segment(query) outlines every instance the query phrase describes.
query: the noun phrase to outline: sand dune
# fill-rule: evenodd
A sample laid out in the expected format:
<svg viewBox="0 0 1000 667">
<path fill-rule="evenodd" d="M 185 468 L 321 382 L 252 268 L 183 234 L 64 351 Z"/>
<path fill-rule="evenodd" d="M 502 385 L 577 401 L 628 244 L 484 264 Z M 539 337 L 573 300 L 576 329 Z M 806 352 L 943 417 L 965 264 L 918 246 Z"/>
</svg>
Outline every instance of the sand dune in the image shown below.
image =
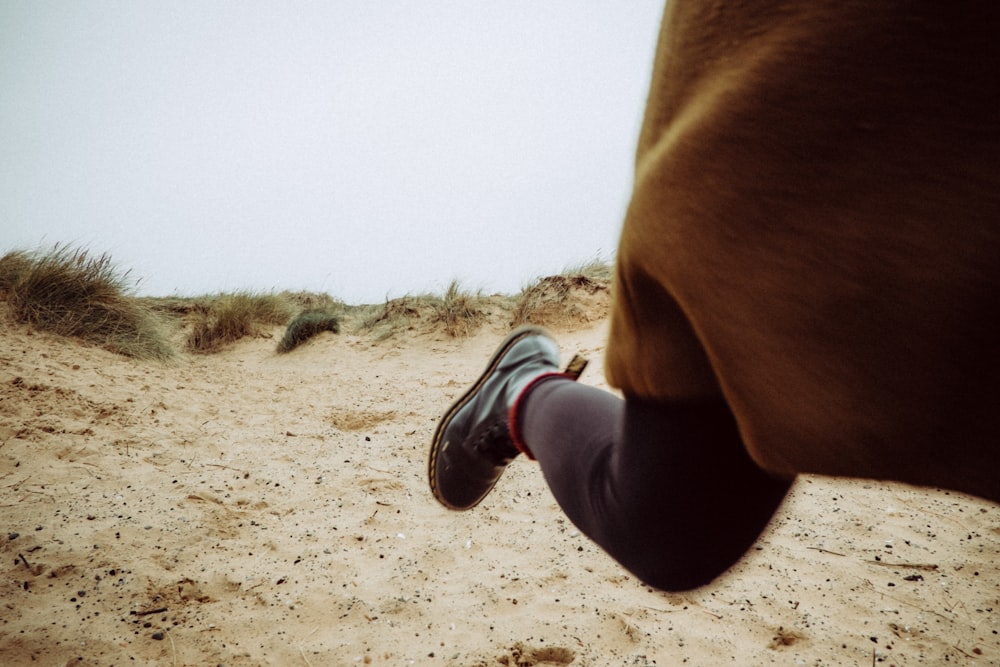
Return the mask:
<svg viewBox="0 0 1000 667">
<path fill-rule="evenodd" d="M 439 414 L 479 371 L 503 331 L 488 325 L 473 337 L 458 340 L 438 331 L 413 332 L 378 342 L 364 336 L 323 334 L 288 355 L 274 354 L 275 339 L 254 339 L 212 356 L 183 355 L 170 364 L 134 361 L 79 343 L 4 323 L 0 330 L 0 620 L 0 665 L 389 665 L 520 666 L 533 665 L 975 665 L 1000 664 L 1000 508 L 964 496 L 861 481 L 801 478 L 784 510 L 747 558 L 712 586 L 681 595 L 647 590 L 580 534 L 558 510 L 535 464 L 518 460 L 483 505 L 468 513 L 449 513 L 432 500 L 425 482 L 426 449 Z M 584 350 L 595 362 L 581 380 L 600 386 L 604 325 L 557 333 L 566 355 Z"/>
</svg>

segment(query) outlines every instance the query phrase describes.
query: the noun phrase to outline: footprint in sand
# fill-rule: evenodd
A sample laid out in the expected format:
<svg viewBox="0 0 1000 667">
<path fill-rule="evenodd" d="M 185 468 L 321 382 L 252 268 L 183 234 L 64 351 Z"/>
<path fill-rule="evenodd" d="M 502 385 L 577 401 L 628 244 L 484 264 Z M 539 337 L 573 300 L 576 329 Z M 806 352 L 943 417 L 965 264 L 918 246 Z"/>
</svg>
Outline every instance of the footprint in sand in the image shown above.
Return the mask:
<svg viewBox="0 0 1000 667">
<path fill-rule="evenodd" d="M 516 642 L 505 654 L 495 658 L 495 664 L 507 667 L 546 667 L 568 665 L 572 663 L 576 656 L 574 651 L 561 647 L 532 648 Z"/>
<path fill-rule="evenodd" d="M 394 419 L 396 415 L 396 411 L 362 411 L 338 410 L 333 412 L 329 418 L 334 427 L 342 431 L 356 431 L 371 427 L 376 424 Z"/>
</svg>

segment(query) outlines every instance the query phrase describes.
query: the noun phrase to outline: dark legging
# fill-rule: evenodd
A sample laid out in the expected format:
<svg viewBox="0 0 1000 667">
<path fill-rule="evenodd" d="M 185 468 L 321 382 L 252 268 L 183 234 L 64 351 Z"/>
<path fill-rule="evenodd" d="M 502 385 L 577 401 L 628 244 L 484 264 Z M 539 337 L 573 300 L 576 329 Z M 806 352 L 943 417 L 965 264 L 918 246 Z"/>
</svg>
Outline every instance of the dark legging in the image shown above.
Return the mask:
<svg viewBox="0 0 1000 667">
<path fill-rule="evenodd" d="M 555 498 L 576 526 L 646 584 L 666 590 L 685 590 L 707 583 L 732 565 L 755 541 L 788 491 L 789 482 L 772 478 L 754 464 L 744 447 L 731 412 L 722 400 L 691 403 L 655 403 L 633 399 L 622 400 L 607 392 L 556 376 L 535 383 L 517 405 L 518 432 L 523 442 L 538 461 Z"/>
</svg>

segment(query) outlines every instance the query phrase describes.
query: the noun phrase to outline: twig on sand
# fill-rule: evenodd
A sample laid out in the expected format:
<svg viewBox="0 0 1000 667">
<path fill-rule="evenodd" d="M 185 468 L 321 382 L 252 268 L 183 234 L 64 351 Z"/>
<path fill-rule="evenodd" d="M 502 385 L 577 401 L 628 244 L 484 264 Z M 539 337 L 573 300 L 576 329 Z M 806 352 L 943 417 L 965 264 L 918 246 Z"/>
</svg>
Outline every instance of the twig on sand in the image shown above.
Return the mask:
<svg viewBox="0 0 1000 667">
<path fill-rule="evenodd" d="M 914 569 L 926 571 L 935 571 L 940 567 L 936 564 L 904 563 L 897 563 L 873 560 L 867 560 L 869 564 L 882 566 L 885 567 L 896 567 L 906 569 Z"/>
<path fill-rule="evenodd" d="M 958 646 L 953 644 L 953 648 L 961 653 L 966 656 L 972 659 L 976 659 L 978 656 L 969 653 L 965 651 Z"/>
<path fill-rule="evenodd" d="M 170 650 L 173 651 L 174 657 L 174 667 L 177 667 L 177 648 L 174 644 L 174 639 L 171 635 L 174 633 L 170 632 L 166 632 L 167 637 L 170 641 Z"/>
<path fill-rule="evenodd" d="M 12 487 L 15 491 L 19 490 L 19 487 L 32 478 L 30 474 L 24 478 L 18 481 L 13 482 L 0 488 L 8 488 Z M 8 475 L 3 475 L 5 477 L 9 475 L 14 473 L 8 473 Z"/>
<path fill-rule="evenodd" d="M 648 610 L 653 611 L 660 613 L 674 613 L 681 610 L 671 609 L 664 609 L 643 605 L 641 607 Z"/>
<path fill-rule="evenodd" d="M 168 607 L 161 607 L 155 609 L 143 611 L 138 611 L 132 613 L 137 616 L 143 616 L 161 613 L 168 611 Z"/>
<path fill-rule="evenodd" d="M 217 467 L 225 469 L 232 470 L 238 472 L 245 472 L 244 470 L 225 465 L 223 464 L 207 463 L 203 465 L 214 467 Z"/>
<path fill-rule="evenodd" d="M 164 633 L 169 640 L 172 648 L 172 664 L 176 667 L 177 663 L 177 656 L 176 647 L 173 640 L 170 632 L 165 629 Z"/>
<path fill-rule="evenodd" d="M 87 449 L 87 445 L 85 445 L 76 451 L 71 454 L 72 457 L 75 457 L 79 455 Z M 75 460 L 71 458 L 68 460 L 72 461 Z M 57 458 L 61 458 L 63 457 L 59 457 Z"/>
<path fill-rule="evenodd" d="M 806 549 L 815 550 L 819 552 L 837 556 L 846 557 L 846 554 L 841 553 L 829 550 L 824 548 L 818 547 L 808 547 Z"/>
<path fill-rule="evenodd" d="M 724 616 L 715 612 L 711 611 L 698 602 L 684 597 L 685 604 L 687 605 L 680 609 L 664 609 L 643 605 L 641 605 L 641 608 L 660 613 L 674 613 L 686 610 L 693 607 L 694 608 L 717 619 L 723 619 Z"/>
<path fill-rule="evenodd" d="M 309 661 L 304 652 L 304 651 L 301 646 L 299 648 L 298 646 L 302 658 L 305 662 L 308 667 L 313 667 L 312 663 Z"/>
</svg>

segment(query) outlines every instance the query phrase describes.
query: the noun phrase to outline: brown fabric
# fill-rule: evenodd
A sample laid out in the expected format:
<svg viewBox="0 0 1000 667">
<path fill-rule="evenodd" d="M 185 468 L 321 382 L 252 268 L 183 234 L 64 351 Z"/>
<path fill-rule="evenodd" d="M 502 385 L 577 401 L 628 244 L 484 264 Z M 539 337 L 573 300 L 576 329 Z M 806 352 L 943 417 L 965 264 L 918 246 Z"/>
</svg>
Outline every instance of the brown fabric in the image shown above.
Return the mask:
<svg viewBox="0 0 1000 667">
<path fill-rule="evenodd" d="M 670 0 L 665 15 L 637 158 L 635 188 L 621 237 L 607 366 L 608 379 L 627 395 L 656 401 L 723 395 L 733 411 L 750 454 L 766 470 L 785 476 L 803 472 L 887 478 L 953 488 L 1000 500 L 1000 445 L 994 419 L 1000 403 L 1000 3 L 815 0 L 808 2 Z"/>
</svg>

